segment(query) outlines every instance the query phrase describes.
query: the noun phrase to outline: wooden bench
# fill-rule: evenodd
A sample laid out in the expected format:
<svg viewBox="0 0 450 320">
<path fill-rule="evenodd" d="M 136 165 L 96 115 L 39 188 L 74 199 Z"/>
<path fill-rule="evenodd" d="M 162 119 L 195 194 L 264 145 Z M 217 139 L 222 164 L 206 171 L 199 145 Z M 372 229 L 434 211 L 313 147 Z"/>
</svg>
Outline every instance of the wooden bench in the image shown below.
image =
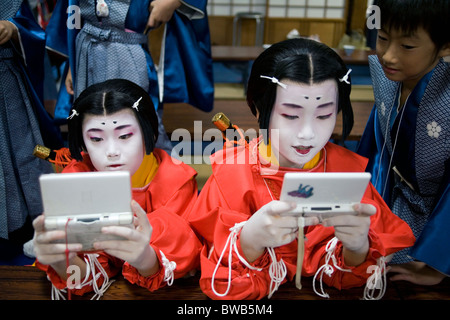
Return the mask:
<svg viewBox="0 0 450 320">
<path fill-rule="evenodd" d="M 209 299 L 201 290 L 199 284 L 199 271 L 196 276 L 176 279 L 172 286 L 167 286 L 151 292 L 146 289 L 130 283 L 120 275 L 114 278 L 115 280 L 103 296 L 101 300 L 170 300 L 170 309 L 165 310 L 165 314 L 175 314 L 176 309 L 174 300 L 202 300 L 206 303 Z M 45 272 L 30 266 L 0 266 L 0 300 L 49 300 L 51 296 L 51 284 L 48 280 Z M 315 294 L 312 287 L 312 277 L 303 277 L 302 282 L 302 290 L 297 289 L 293 281 L 282 284 L 269 301 L 265 299 L 264 303 L 274 303 L 273 300 L 319 300 L 323 301 L 334 300 L 359 300 L 363 295 L 363 287 L 339 290 L 325 286 L 326 292 L 330 295 L 330 299 L 323 299 Z M 387 287 L 383 300 L 450 300 L 450 278 L 446 278 L 439 285 L 431 286 L 421 286 L 402 281 L 394 282 L 388 280 Z M 92 297 L 92 293 L 81 297 L 72 295 L 72 300 L 87 300 Z M 298 302 L 288 305 L 291 312 L 295 312 L 295 308 L 298 308 Z M 145 305 L 147 309 L 152 306 L 151 301 L 147 301 Z M 112 305 L 106 308 L 112 308 L 113 312 L 118 312 Z M 100 307 L 101 312 L 106 312 L 105 308 Z"/>
</svg>

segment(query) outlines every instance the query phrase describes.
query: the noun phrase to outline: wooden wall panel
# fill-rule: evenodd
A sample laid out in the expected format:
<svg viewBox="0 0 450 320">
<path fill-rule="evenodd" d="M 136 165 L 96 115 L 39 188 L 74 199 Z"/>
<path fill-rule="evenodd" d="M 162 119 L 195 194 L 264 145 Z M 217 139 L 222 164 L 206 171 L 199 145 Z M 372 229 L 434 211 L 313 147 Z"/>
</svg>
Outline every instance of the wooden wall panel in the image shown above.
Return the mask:
<svg viewBox="0 0 450 320">
<path fill-rule="evenodd" d="M 321 41 L 332 47 L 336 47 L 345 32 L 345 21 L 338 19 L 317 19 L 271 18 L 266 18 L 264 28 L 264 43 L 273 43 L 281 41 L 285 39 L 288 32 L 295 28 L 299 31 L 302 36 L 308 36 L 314 34 L 319 34 Z M 212 45 L 232 45 L 233 29 L 233 16 L 209 16 L 209 23 Z M 249 20 L 242 23 L 241 45 L 252 46 L 255 42 L 255 35 L 256 25 L 255 21 Z M 159 61 L 159 56 L 162 36 L 163 32 L 163 26 L 153 30 L 149 34 L 150 49 L 155 62 Z"/>
<path fill-rule="evenodd" d="M 334 22 L 316 22 L 312 21 L 309 25 L 309 30 L 311 35 L 316 34 L 318 34 L 320 38 L 320 41 L 332 47 L 335 46 L 335 35 L 336 23 Z"/>
<path fill-rule="evenodd" d="M 274 43 L 286 39 L 286 35 L 293 29 L 297 29 L 302 36 L 308 36 L 314 34 L 319 34 L 321 41 L 332 47 L 337 46 L 345 31 L 345 21 L 341 19 L 315 19 L 281 18 L 266 18 L 264 29 L 264 43 Z M 233 21 L 233 17 L 227 17 L 211 16 L 209 20 L 212 44 L 215 45 L 232 45 Z M 241 45 L 254 45 L 255 41 L 255 29 L 256 25 L 254 21 L 243 21 L 241 36 Z"/>
</svg>

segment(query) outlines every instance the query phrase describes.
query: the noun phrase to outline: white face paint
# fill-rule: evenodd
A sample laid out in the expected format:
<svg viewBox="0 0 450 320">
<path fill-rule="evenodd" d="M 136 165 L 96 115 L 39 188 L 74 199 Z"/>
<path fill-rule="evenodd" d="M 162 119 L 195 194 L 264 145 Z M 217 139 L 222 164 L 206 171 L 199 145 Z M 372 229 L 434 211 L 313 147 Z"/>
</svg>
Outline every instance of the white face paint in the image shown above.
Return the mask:
<svg viewBox="0 0 450 320">
<path fill-rule="evenodd" d="M 308 162 L 313 159 L 316 154 L 321 151 L 332 135 L 335 126 L 337 113 L 337 83 L 333 80 L 328 80 L 318 84 L 307 85 L 286 80 L 281 80 L 281 82 L 287 85 L 286 90 L 279 86 L 277 88 L 277 97 L 271 115 L 269 125 L 269 131 L 272 150 L 278 158 L 280 166 L 289 167 L 301 168 Z"/>
<path fill-rule="evenodd" d="M 141 164 L 145 154 L 145 146 L 141 128 L 136 117 L 131 109 L 124 109 L 113 114 L 96 116 L 87 114 L 83 121 L 82 127 L 83 137 L 87 151 L 93 164 L 97 171 L 129 171 L 131 176 L 135 173 Z"/>
</svg>

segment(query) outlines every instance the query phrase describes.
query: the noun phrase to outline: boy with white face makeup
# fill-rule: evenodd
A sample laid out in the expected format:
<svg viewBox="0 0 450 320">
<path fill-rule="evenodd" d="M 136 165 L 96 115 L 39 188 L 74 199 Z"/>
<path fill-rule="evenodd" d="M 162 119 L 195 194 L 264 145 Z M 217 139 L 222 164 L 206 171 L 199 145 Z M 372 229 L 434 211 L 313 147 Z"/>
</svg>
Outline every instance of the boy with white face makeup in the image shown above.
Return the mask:
<svg viewBox="0 0 450 320">
<path fill-rule="evenodd" d="M 288 172 L 363 172 L 367 160 L 343 148 L 328 142 L 335 126 L 337 112 L 343 111 L 343 137 L 348 136 L 353 124 L 353 115 L 350 102 L 350 72 L 336 53 L 326 46 L 314 41 L 302 39 L 294 39 L 281 42 L 272 46 L 260 55 L 254 62 L 248 84 L 247 101 L 262 130 L 269 130 L 269 134 L 250 141 L 248 145 L 233 151 L 225 150 L 217 153 L 211 157 L 213 173 L 203 189 L 189 217 L 191 224 L 206 240 L 201 256 L 202 274 L 200 284 L 203 291 L 212 299 L 260 299 L 273 294 L 281 283 L 293 279 L 296 271 L 297 253 L 298 214 L 292 212 L 295 204 L 279 201 L 284 174 Z M 329 277 L 323 277 L 323 281 L 340 289 L 363 285 L 370 275 L 367 271 L 369 267 L 378 264 L 383 265 L 384 258 L 401 248 L 410 246 L 414 239 L 408 226 L 391 212 L 373 187 L 369 185 L 361 203 L 353 207 L 357 213 L 324 219 L 320 225 L 317 217 L 305 218 L 305 251 L 302 276 L 318 276 L 320 280 L 325 267 L 333 270 Z"/>
<path fill-rule="evenodd" d="M 277 96 L 270 120 L 269 127 L 272 142 L 271 146 L 274 153 L 278 155 L 279 166 L 286 167 L 302 168 L 305 164 L 313 159 L 315 155 L 319 153 L 331 137 L 335 125 L 337 113 L 337 89 L 335 80 L 327 80 L 324 82 L 313 86 L 301 84 L 290 81 L 283 82 L 287 86 L 284 88 L 280 86 L 277 89 Z M 284 128 L 278 131 L 277 128 Z"/>
<path fill-rule="evenodd" d="M 164 151 L 154 147 L 158 132 L 158 120 L 150 97 L 141 87 L 127 80 L 113 79 L 88 87 L 75 101 L 69 121 L 69 149 L 74 160 L 64 169 L 63 174 L 69 172 L 110 171 L 125 170 L 130 172 L 133 198 L 132 207 L 134 214 L 134 229 L 116 226 L 102 228 L 102 232 L 123 236 L 125 240 L 94 242 L 94 248 L 100 251 L 94 253 L 81 253 L 81 244 L 69 243 L 69 265 L 80 266 L 82 283 L 80 288 L 73 289 L 72 292 L 79 295 L 94 290 L 97 295 L 101 296 L 109 285 L 109 278 L 122 271 L 123 276 L 131 282 L 153 291 L 194 270 L 199 264 L 198 254 L 201 247 L 200 242 L 184 218 L 197 198 L 196 172 L 190 167 L 172 158 Z M 54 287 L 61 290 L 66 288 L 66 244 L 54 244 L 53 240 L 64 239 L 65 231 L 45 231 L 43 215 L 34 220 L 35 235 L 34 244 L 37 258 L 36 265 L 41 269 L 46 271 Z M 95 277 L 96 285 L 92 282 Z"/>
</svg>

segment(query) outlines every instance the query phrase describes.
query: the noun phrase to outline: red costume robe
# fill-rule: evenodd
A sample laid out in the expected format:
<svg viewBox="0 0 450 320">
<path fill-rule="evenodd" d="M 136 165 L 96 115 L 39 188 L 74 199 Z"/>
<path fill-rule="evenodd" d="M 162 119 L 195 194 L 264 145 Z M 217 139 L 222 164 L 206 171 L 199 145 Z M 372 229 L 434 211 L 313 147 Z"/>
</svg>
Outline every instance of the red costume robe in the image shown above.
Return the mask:
<svg viewBox="0 0 450 320">
<path fill-rule="evenodd" d="M 230 235 L 230 229 L 237 224 L 248 220 L 253 213 L 274 199 L 278 201 L 285 172 L 301 170 L 289 168 L 280 168 L 276 171 L 270 169 L 270 165 L 261 163 L 258 150 L 258 139 L 254 139 L 247 147 L 230 148 L 218 152 L 211 157 L 212 169 L 213 173 L 202 190 L 196 203 L 188 219 L 195 230 L 206 240 L 201 255 L 201 274 L 200 285 L 203 292 L 213 299 L 222 298 L 215 294 L 212 288 L 212 277 L 218 264 L 214 277 L 214 288 L 217 293 L 222 294 L 227 290 L 229 279 L 229 248 L 225 249 L 222 260 L 217 264 Z M 406 223 L 393 214 L 372 185 L 370 183 L 361 202 L 374 205 L 378 212 L 372 217 L 369 235 L 370 249 L 365 262 L 356 267 L 349 267 L 344 264 L 342 253 L 342 245 L 340 241 L 336 245 L 335 255 L 338 267 L 350 269 L 351 273 L 335 270 L 331 277 L 323 276 L 324 282 L 329 285 L 341 289 L 364 285 L 369 276 L 368 267 L 377 264 L 377 259 L 391 254 L 414 243 L 414 236 Z M 261 299 L 269 294 L 271 279 L 269 270 L 272 260 L 266 248 L 265 253 L 248 267 L 240 261 L 234 249 L 232 254 L 231 271 L 231 283 L 228 294 L 223 299 Z M 325 248 L 328 242 L 334 238 L 334 228 L 318 225 L 305 228 L 305 250 L 302 276 L 313 276 L 324 263 L 326 253 Z M 366 159 L 344 148 L 328 143 L 318 164 L 309 172 L 365 172 Z M 277 261 L 283 258 L 287 271 L 286 279 L 292 280 L 296 274 L 297 239 L 289 244 L 274 249 Z M 244 258 L 237 233 L 236 248 L 240 256 Z M 253 268 L 261 268 L 260 272 Z"/>
<path fill-rule="evenodd" d="M 173 275 L 174 279 L 185 276 L 188 272 L 199 267 L 199 253 L 201 249 L 201 243 L 185 219 L 185 214 L 190 211 L 196 200 L 198 192 L 195 177 L 197 172 L 189 166 L 169 156 L 164 150 L 154 149 L 153 153 L 159 165 L 156 173 L 150 183 L 141 188 L 133 188 L 132 193 L 133 197 L 147 213 L 148 218 L 153 230 L 150 242 L 156 253 L 160 264 L 160 270 L 155 274 L 148 277 L 141 276 L 136 269 L 126 262 L 102 252 L 98 253 L 97 259 L 102 266 L 109 278 L 118 274 L 121 270 L 124 277 L 132 283 L 135 283 L 152 291 L 166 285 L 165 274 L 164 260 L 177 263 Z M 62 172 L 86 172 L 95 171 L 88 155 L 85 154 L 82 162 L 72 161 Z M 66 281 L 62 280 L 56 272 L 49 266 L 43 265 L 36 261 L 36 266 L 47 272 L 49 278 L 57 289 L 66 289 Z M 80 295 L 93 290 L 92 285 L 88 285 L 78 289 L 73 289 L 72 293 Z M 102 276 L 97 282 L 98 287 L 102 286 L 104 280 Z"/>
</svg>

